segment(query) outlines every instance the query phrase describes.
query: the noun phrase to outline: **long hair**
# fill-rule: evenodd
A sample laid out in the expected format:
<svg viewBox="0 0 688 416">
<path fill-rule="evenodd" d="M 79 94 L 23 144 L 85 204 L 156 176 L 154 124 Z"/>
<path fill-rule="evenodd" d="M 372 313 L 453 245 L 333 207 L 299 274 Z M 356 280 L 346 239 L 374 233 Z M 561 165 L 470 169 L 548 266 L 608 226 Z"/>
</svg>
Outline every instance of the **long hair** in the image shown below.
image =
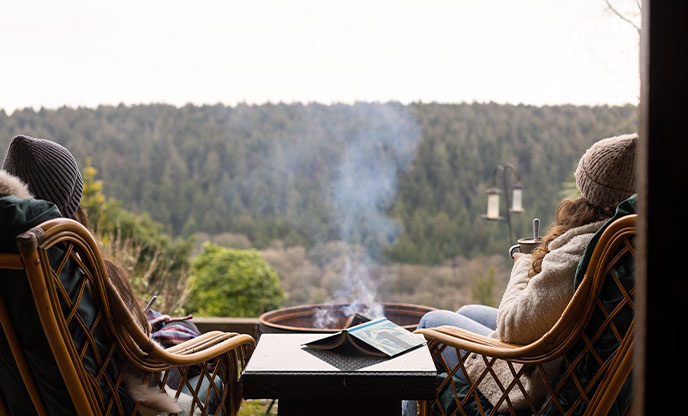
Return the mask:
<svg viewBox="0 0 688 416">
<path fill-rule="evenodd" d="M 543 259 L 549 251 L 549 243 L 570 229 L 606 219 L 610 217 L 614 214 L 615 207 L 611 206 L 607 207 L 600 207 L 590 204 L 587 200 L 582 197 L 573 199 L 567 199 L 562 201 L 558 206 L 554 223 L 551 226 L 547 233 L 543 238 L 539 246 L 533 251 L 531 268 L 528 274 L 529 278 L 541 272 Z"/>
<path fill-rule="evenodd" d="M 131 286 L 129 278 L 123 268 L 120 266 L 106 254 L 102 252 L 102 255 L 108 277 L 117 290 L 122 299 L 132 313 L 136 322 L 146 335 L 151 335 L 151 329 L 143 309 L 143 305 Z M 92 231 L 91 222 L 85 210 L 80 205 L 74 214 L 73 219 L 79 222 L 90 231 Z"/>
</svg>

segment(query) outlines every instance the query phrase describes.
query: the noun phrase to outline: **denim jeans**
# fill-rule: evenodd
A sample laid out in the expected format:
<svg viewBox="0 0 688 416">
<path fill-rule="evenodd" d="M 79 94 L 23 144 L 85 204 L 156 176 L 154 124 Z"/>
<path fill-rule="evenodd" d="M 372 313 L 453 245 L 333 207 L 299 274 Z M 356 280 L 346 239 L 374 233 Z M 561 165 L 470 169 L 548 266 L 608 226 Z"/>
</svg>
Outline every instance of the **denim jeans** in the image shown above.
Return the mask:
<svg viewBox="0 0 688 416">
<path fill-rule="evenodd" d="M 472 332 L 478 334 L 486 336 L 496 330 L 497 322 L 497 309 L 493 307 L 476 304 L 462 306 L 457 312 L 446 310 L 437 310 L 426 313 L 421 319 L 418 325 L 418 329 L 425 328 L 431 328 L 446 325 L 458 327 Z M 443 351 L 442 355 L 450 368 L 458 364 L 457 355 L 454 348 L 447 348 Z M 416 401 L 404 401 L 402 404 L 402 415 L 407 416 L 416 415 Z M 465 379 L 462 371 L 457 371 L 456 376 Z M 438 368 L 438 372 L 444 370 Z"/>
</svg>

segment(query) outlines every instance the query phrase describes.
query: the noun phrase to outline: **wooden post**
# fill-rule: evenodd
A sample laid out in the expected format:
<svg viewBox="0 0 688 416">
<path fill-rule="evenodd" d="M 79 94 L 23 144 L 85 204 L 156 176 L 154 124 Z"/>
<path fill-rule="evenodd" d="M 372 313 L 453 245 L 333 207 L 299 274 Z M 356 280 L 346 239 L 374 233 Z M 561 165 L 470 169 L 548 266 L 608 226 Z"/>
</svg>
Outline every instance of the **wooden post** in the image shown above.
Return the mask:
<svg viewBox="0 0 688 416">
<path fill-rule="evenodd" d="M 641 86 L 638 175 L 639 184 L 639 224 L 636 303 L 637 307 L 636 365 L 634 369 L 635 411 L 636 415 L 673 414 L 681 405 L 679 398 L 684 389 L 683 385 L 672 380 L 685 374 L 687 366 L 682 345 L 675 337 L 684 330 L 682 324 L 688 299 L 688 282 L 683 261 L 686 251 L 685 206 L 675 198 L 687 191 L 685 163 L 688 156 L 682 149 L 688 137 L 686 102 L 688 98 L 688 59 L 685 41 L 688 37 L 688 2 L 678 1 L 644 0 L 641 40 Z"/>
</svg>

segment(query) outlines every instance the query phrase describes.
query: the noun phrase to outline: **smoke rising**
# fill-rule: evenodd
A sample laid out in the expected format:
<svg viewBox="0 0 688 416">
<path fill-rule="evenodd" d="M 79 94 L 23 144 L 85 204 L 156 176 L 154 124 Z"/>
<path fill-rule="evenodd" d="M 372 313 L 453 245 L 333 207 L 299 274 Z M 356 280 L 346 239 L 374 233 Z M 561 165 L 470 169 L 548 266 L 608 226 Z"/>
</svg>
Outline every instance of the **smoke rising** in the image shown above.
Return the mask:
<svg viewBox="0 0 688 416">
<path fill-rule="evenodd" d="M 331 303 L 346 303 L 350 306 L 347 314 L 360 313 L 372 319 L 382 316 L 382 308 L 377 297 L 377 283 L 369 273 L 371 263 L 383 260 L 384 249 L 395 242 L 400 233 L 399 225 L 387 213 L 397 193 L 399 173 L 405 171 L 415 154 L 415 150 L 420 140 L 420 129 L 413 115 L 408 108 L 398 104 L 374 104 L 360 107 L 369 122 L 350 140 L 342 158 L 332 185 L 332 200 L 340 238 L 347 243 L 346 264 L 339 288 L 330 298 Z M 324 327 L 328 327 L 328 319 L 324 311 L 318 319 Z M 364 248 L 363 254 L 358 248 Z"/>
</svg>

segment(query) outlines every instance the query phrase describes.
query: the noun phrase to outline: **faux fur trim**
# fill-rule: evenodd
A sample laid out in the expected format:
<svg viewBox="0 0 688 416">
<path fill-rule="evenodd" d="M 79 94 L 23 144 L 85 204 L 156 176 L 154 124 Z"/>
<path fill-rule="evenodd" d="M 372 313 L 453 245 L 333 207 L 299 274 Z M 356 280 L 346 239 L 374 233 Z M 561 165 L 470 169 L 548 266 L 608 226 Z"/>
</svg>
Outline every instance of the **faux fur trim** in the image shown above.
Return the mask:
<svg viewBox="0 0 688 416">
<path fill-rule="evenodd" d="M 124 385 L 127 392 L 132 399 L 148 410 L 153 411 L 155 415 L 161 412 L 170 413 L 181 413 L 182 409 L 172 396 L 165 391 L 153 385 L 143 383 L 142 378 L 128 370 L 124 377 Z"/>
<path fill-rule="evenodd" d="M 33 198 L 33 195 L 29 191 L 27 185 L 23 183 L 20 179 L 12 175 L 4 170 L 0 169 L 0 195 L 12 195 L 16 196 L 20 198 Z"/>
</svg>

